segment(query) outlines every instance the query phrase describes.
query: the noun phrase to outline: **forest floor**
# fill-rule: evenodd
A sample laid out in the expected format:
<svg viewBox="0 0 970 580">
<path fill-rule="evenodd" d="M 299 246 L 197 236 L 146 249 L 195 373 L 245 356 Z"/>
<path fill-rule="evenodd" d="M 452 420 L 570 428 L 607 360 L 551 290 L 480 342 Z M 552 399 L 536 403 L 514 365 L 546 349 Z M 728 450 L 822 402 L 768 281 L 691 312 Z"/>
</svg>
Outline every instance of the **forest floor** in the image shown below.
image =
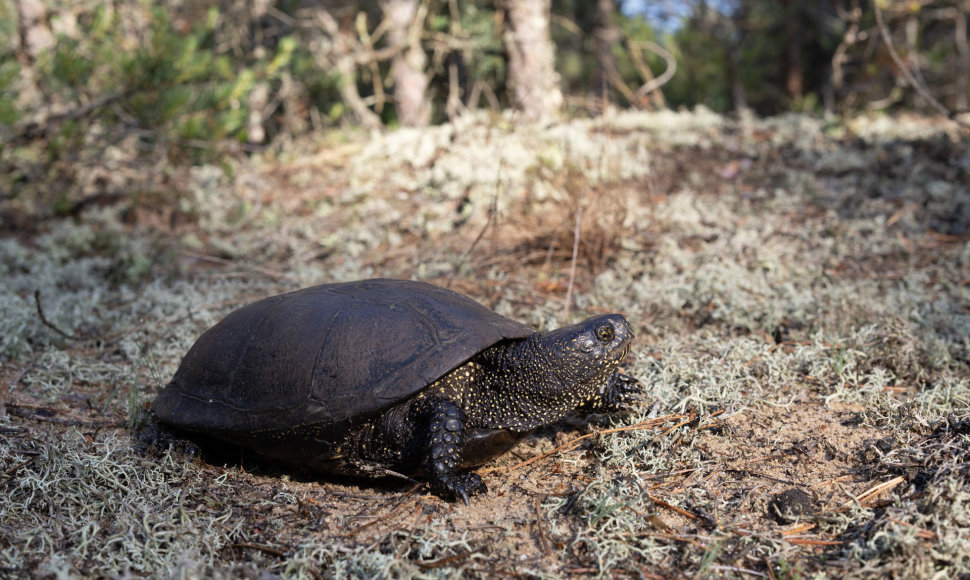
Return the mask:
<svg viewBox="0 0 970 580">
<path fill-rule="evenodd" d="M 31 223 L 26 206 L 0 200 L 0 549 L 0 577 L 328 578 L 332 577 L 937 578 L 970 577 L 970 153 L 967 136 L 938 120 L 908 117 L 825 122 L 805 115 L 736 121 L 708 113 L 629 113 L 534 128 L 502 118 L 293 146 L 289 154 L 231 161 L 170 174 L 168 188 L 82 205 L 73 217 Z M 490 490 L 467 506 L 431 496 L 423 485 L 349 483 L 289 474 L 246 461 L 221 466 L 174 452 L 147 458 L 132 451 L 130 423 L 163 387 L 196 337 L 234 308 L 261 297 L 313 284 L 380 276 L 422 279 L 466 293 L 504 315 L 545 330 L 600 312 L 623 312 L 638 334 L 624 371 L 640 380 L 647 396 L 626 416 L 543 428 L 500 459 L 479 469 Z"/>
</svg>

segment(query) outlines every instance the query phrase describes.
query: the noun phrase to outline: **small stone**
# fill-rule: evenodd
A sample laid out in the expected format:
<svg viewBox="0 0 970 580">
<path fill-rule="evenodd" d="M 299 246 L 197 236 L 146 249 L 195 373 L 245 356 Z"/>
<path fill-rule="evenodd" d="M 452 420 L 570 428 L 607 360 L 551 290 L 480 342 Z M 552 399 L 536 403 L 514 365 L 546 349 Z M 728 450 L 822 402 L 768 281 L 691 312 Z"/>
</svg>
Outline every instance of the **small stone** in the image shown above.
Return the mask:
<svg viewBox="0 0 970 580">
<path fill-rule="evenodd" d="M 779 523 L 784 524 L 789 523 L 805 516 L 813 514 L 815 511 L 814 502 L 811 496 L 804 491 L 798 488 L 791 488 L 783 492 L 774 495 L 768 504 L 767 515 Z"/>
</svg>

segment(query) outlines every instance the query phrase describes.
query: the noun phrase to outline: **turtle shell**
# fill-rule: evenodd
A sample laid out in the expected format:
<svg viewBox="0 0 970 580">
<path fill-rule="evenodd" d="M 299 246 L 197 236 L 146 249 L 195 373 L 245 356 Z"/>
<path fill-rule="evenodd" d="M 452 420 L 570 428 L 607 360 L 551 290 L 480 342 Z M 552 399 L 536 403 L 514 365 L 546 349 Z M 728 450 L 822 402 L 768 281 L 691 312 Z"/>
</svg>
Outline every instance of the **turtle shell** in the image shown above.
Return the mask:
<svg viewBox="0 0 970 580">
<path fill-rule="evenodd" d="M 333 442 L 352 426 L 411 396 L 483 350 L 503 340 L 527 338 L 535 329 L 504 317 L 453 291 L 416 281 L 378 279 L 346 283 L 326 284 L 267 298 L 238 309 L 203 334 L 190 349 L 173 378 L 152 404 L 153 413 L 165 424 L 240 444 L 266 444 L 272 439 L 310 439 Z"/>
</svg>

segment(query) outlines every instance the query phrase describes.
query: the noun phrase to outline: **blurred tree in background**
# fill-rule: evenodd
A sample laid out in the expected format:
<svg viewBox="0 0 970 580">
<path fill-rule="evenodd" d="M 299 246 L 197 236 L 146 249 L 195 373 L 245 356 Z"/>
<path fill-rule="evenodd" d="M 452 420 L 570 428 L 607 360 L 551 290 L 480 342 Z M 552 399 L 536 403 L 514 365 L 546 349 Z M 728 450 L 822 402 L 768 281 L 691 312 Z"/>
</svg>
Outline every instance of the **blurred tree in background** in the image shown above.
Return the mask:
<svg viewBox="0 0 970 580">
<path fill-rule="evenodd" d="M 902 109 L 950 114 L 967 111 L 970 89 L 969 0 L 759 0 L 314 0 L 118 0 L 107 3 L 59 0 L 0 0 L 0 176 L 0 199 L 55 213 L 70 213 L 95 196 L 123 195 L 135 181 L 142 192 L 163 186 L 173 164 L 197 162 L 285 145 L 293 136 L 334 127 L 418 126 L 441 122 L 477 109 L 517 110 L 527 119 L 551 118 L 560 113 L 595 115 L 607 108 L 707 107 L 722 112 L 749 110 L 762 115 L 799 111 L 839 114 Z"/>
</svg>

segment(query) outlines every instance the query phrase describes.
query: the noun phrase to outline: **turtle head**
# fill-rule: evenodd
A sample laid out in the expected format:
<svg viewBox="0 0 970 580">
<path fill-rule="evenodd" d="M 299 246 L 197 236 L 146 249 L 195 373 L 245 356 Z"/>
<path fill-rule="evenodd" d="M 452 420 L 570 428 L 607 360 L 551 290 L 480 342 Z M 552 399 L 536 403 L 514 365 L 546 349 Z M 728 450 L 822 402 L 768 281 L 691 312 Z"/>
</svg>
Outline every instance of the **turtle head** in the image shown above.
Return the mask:
<svg viewBox="0 0 970 580">
<path fill-rule="evenodd" d="M 490 349 L 476 364 L 482 365 L 481 378 L 467 395 L 475 400 L 468 411 L 482 427 L 524 432 L 558 420 L 581 407 L 594 406 L 608 392 L 614 390 L 618 365 L 629 352 L 634 333 L 632 328 L 621 314 L 607 314 L 593 317 L 578 323 Z"/>
<path fill-rule="evenodd" d="M 598 386 L 615 372 L 617 367 L 629 352 L 634 333 L 633 329 L 624 317 L 618 314 L 607 314 L 592 317 L 582 322 L 557 329 L 540 335 L 537 339 L 540 355 L 552 373 L 558 376 L 563 387 L 568 390 L 577 389 L 581 391 L 584 386 Z"/>
</svg>

